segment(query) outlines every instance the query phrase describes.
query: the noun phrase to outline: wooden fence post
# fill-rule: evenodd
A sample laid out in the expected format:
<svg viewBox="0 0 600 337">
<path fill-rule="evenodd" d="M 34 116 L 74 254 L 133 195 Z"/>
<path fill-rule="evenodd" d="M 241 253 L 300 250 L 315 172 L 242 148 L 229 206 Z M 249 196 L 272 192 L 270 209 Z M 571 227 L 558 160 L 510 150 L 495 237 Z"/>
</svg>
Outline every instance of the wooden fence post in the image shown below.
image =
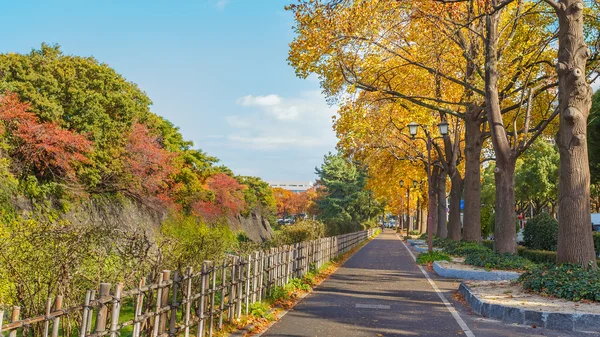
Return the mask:
<svg viewBox="0 0 600 337">
<path fill-rule="evenodd" d="M 111 337 L 119 337 L 119 327 L 118 329 L 119 321 L 119 317 L 121 305 L 120 301 L 121 299 L 121 295 L 123 288 L 123 283 L 118 283 L 116 287 L 112 302 L 111 323 Z"/>
<path fill-rule="evenodd" d="M 198 324 L 197 333 L 197 337 L 204 336 L 205 318 L 205 305 L 206 301 L 205 299 L 207 280 L 207 272 L 210 266 L 210 261 L 204 261 L 202 266 L 201 273 L 200 288 L 201 286 L 200 295 L 198 302 L 198 311 L 197 316 L 199 320 Z"/>
<path fill-rule="evenodd" d="M 165 284 L 162 290 L 161 298 L 160 303 L 160 307 L 159 309 L 161 313 L 159 316 L 160 317 L 158 335 L 162 335 L 166 332 L 167 312 L 162 310 L 169 305 L 169 291 L 170 287 L 166 283 L 171 280 L 171 270 L 163 270 L 162 275 L 163 273 L 163 283 Z"/>
<path fill-rule="evenodd" d="M 163 287 L 162 286 L 163 281 L 164 273 L 160 273 L 159 275 L 157 292 L 156 299 L 156 309 L 154 313 L 154 321 L 153 325 L 152 334 L 153 337 L 157 337 L 159 333 L 160 319 L 160 312 L 162 300 Z"/>
<path fill-rule="evenodd" d="M 235 310 L 236 290 L 236 273 L 238 257 L 233 255 L 232 259 L 231 270 L 231 278 L 229 286 L 230 292 L 229 290 L 228 307 L 228 320 L 230 323 L 233 322 L 235 314 Z"/>
<path fill-rule="evenodd" d="M 211 272 L 212 274 L 212 281 L 210 289 L 211 289 L 210 300 L 210 306 L 209 335 L 210 336 L 212 337 L 213 333 L 214 319 L 214 315 L 216 287 L 216 264 L 212 264 Z"/>
<path fill-rule="evenodd" d="M 98 299 L 99 303 L 98 311 L 96 316 L 96 320 L 95 333 L 101 334 L 105 332 L 106 328 L 107 319 L 108 311 L 108 307 L 106 303 L 104 303 L 110 295 L 110 291 L 111 285 L 110 283 L 101 283 L 100 286 L 99 295 Z"/>
<path fill-rule="evenodd" d="M 192 267 L 188 267 L 184 278 L 187 278 L 185 293 L 185 308 L 184 329 L 185 327 L 184 333 L 184 337 L 189 337 L 190 331 L 190 313 L 191 309 L 192 279 L 193 271 Z"/>
<path fill-rule="evenodd" d="M 47 300 L 45 314 L 46 312 L 46 318 L 44 322 L 44 331 L 43 335 L 44 337 L 48 337 L 49 333 L 49 327 L 50 321 L 48 318 L 50 315 L 52 308 L 53 302 L 52 304 L 52 299 L 50 296 Z M 87 312 L 89 312 L 89 300 L 90 292 L 88 291 L 87 290 L 86 295 L 84 308 L 83 315 L 82 326 L 81 330 L 82 332 L 81 336 L 86 336 L 84 335 L 85 331 L 85 325 L 87 316 Z"/>
<path fill-rule="evenodd" d="M 177 312 L 180 307 L 180 304 L 177 299 L 178 295 L 178 291 L 180 287 L 181 276 L 178 270 L 175 270 L 173 280 L 171 303 L 169 330 L 169 336 L 175 336 L 176 330 L 177 316 Z"/>
<path fill-rule="evenodd" d="M 60 316 L 58 316 L 53 319 L 52 337 L 58 337 L 60 325 Z M 55 302 L 54 309 L 55 312 L 61 310 L 62 310 L 63 299 L 63 295 L 58 295 L 56 298 Z"/>
<path fill-rule="evenodd" d="M 87 335 L 91 334 L 92 328 L 93 311 L 93 307 L 90 307 L 90 310 L 87 319 L 87 321 L 85 329 Z M 90 300 L 90 304 L 95 300 L 96 292 L 96 290 L 91 290 Z"/>
<path fill-rule="evenodd" d="M 19 320 L 20 310 L 21 308 L 18 306 L 14 306 L 12 307 L 11 318 L 11 323 Z M 9 337 L 16 337 L 17 335 L 17 329 L 13 329 L 9 334 Z"/>
<path fill-rule="evenodd" d="M 226 286 L 226 275 L 227 263 L 223 262 L 221 273 L 221 283 L 220 287 L 221 291 L 221 295 L 219 311 L 219 316 L 218 329 L 222 331 L 223 323 L 223 319 L 224 303 L 226 292 L 227 287 Z"/>
<path fill-rule="evenodd" d="M 237 288 L 237 293 L 236 318 L 240 318 L 242 312 L 243 294 L 245 287 L 245 282 L 244 278 L 245 276 L 244 269 L 245 261 L 243 256 L 242 255 L 239 259 L 238 274 L 238 280 L 236 288 Z"/>
<path fill-rule="evenodd" d="M 252 261 L 252 254 L 248 254 L 247 256 L 246 269 L 245 290 L 245 315 L 248 315 L 249 311 L 250 299 L 251 294 L 250 293 L 250 276 Z"/>
<path fill-rule="evenodd" d="M 132 337 L 140 337 L 141 323 L 139 320 L 139 316 L 141 316 L 143 305 L 143 297 L 144 295 L 141 288 L 145 285 L 145 280 L 146 279 L 142 278 L 139 283 L 138 289 L 139 293 L 137 295 L 134 311 L 134 323 Z M 80 336 L 83 337 L 85 336 Z"/>
</svg>

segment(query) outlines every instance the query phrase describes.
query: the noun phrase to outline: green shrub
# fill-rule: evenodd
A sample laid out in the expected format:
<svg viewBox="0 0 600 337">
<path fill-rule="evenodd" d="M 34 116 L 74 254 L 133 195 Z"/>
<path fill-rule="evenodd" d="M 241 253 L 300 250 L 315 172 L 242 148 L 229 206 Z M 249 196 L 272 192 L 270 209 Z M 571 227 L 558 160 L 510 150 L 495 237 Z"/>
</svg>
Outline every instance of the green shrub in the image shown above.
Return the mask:
<svg viewBox="0 0 600 337">
<path fill-rule="evenodd" d="M 465 264 L 487 268 L 491 269 L 512 270 L 526 270 L 536 265 L 528 260 L 520 256 L 509 254 L 499 254 L 488 249 L 475 252 L 473 252 L 465 256 Z"/>
<path fill-rule="evenodd" d="M 593 236 L 595 251 L 597 256 L 599 256 L 600 254 L 600 232 L 594 232 Z"/>
<path fill-rule="evenodd" d="M 518 255 L 523 257 L 535 263 L 550 263 L 554 264 L 556 261 L 556 252 L 550 251 L 526 249 L 528 248 L 521 246 L 517 246 Z"/>
<path fill-rule="evenodd" d="M 426 252 L 422 253 L 418 256 L 416 260 L 418 264 L 427 264 L 431 263 L 435 261 L 451 261 L 451 257 L 447 254 L 443 252 L 435 251 L 431 252 Z"/>
<path fill-rule="evenodd" d="M 524 245 L 530 249 L 539 250 L 549 250 L 553 251 L 556 250 L 558 237 L 558 223 L 549 213 L 542 213 L 527 222 L 523 231 Z"/>
<path fill-rule="evenodd" d="M 451 255 L 460 256 L 464 256 L 471 253 L 483 251 L 490 251 L 490 249 L 486 247 L 481 244 L 473 242 L 459 241 L 455 241 L 448 239 L 435 239 L 433 244 L 437 247 L 444 249 L 445 252 Z"/>
<path fill-rule="evenodd" d="M 286 226 L 278 233 L 275 239 L 276 245 L 287 245 L 321 238 L 325 236 L 325 226 L 322 222 L 314 220 L 301 220 L 292 225 Z"/>
<path fill-rule="evenodd" d="M 417 230 L 412 230 L 407 233 L 410 235 L 421 235 L 421 232 Z"/>
<path fill-rule="evenodd" d="M 270 307 L 267 303 L 261 302 L 254 302 L 256 303 L 252 303 L 249 307 L 249 311 L 252 316 L 259 318 L 265 318 L 269 320 L 272 320 L 272 315 L 270 311 Z"/>
<path fill-rule="evenodd" d="M 600 272 L 591 270 L 586 270 L 578 266 L 570 265 L 550 266 L 546 265 L 542 265 L 525 272 L 519 279 L 525 289 L 539 294 L 553 296 L 574 301 L 587 300 L 596 301 L 600 301 Z"/>
<path fill-rule="evenodd" d="M 419 239 L 428 239 L 428 234 L 426 233 L 424 233 L 420 235 Z"/>
</svg>

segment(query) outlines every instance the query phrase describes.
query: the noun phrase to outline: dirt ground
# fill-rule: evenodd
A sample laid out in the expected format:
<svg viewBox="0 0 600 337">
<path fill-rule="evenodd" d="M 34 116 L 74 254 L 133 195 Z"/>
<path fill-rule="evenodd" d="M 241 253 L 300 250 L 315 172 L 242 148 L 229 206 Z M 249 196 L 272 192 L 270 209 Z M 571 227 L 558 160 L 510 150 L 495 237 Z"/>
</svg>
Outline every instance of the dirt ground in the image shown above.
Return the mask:
<svg viewBox="0 0 600 337">
<path fill-rule="evenodd" d="M 549 297 L 545 297 L 538 295 L 525 292 L 519 283 L 509 281 L 469 281 L 465 282 L 471 289 L 472 293 L 485 302 L 490 303 L 538 311 L 568 313 L 585 313 L 600 314 L 600 304 L 596 303 L 575 302 Z"/>
</svg>

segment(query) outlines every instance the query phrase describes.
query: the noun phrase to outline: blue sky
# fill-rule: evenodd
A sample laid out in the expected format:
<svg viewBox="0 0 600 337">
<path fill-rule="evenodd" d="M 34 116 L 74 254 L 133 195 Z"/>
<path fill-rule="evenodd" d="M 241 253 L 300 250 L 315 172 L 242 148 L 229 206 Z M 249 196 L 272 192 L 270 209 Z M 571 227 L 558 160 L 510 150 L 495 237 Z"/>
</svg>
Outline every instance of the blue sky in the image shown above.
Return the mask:
<svg viewBox="0 0 600 337">
<path fill-rule="evenodd" d="M 142 88 L 153 101 L 152 111 L 170 120 L 179 127 L 185 138 L 194 141 L 197 147 L 218 158 L 238 174 L 259 176 L 267 180 L 314 180 L 314 168 L 322 162 L 323 155 L 334 150 L 336 139 L 331 127 L 331 117 L 335 112 L 335 107 L 329 107 L 320 93 L 318 81 L 312 78 L 305 80 L 297 78 L 286 60 L 289 42 L 293 39 L 293 17 L 283 9 L 291 0 L 198 0 L 194 1 L 104 0 L 90 1 L 29 0 L 4 3 L 0 16 L 0 52 L 26 53 L 43 42 L 60 44 L 64 53 L 85 56 L 93 56 L 112 67 Z"/>
</svg>

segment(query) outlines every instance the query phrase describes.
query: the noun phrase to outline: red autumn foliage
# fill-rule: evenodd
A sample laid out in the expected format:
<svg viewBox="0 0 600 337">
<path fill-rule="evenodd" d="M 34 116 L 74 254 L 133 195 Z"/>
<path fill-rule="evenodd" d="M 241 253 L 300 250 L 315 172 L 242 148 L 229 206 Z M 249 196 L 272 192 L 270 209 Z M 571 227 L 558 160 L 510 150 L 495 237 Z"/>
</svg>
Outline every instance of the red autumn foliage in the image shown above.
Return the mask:
<svg viewBox="0 0 600 337">
<path fill-rule="evenodd" d="M 198 201 L 192 206 L 194 213 L 201 216 L 210 221 L 211 221 L 223 216 L 232 216 L 238 214 L 246 208 L 243 192 L 245 186 L 241 184 L 234 178 L 222 173 L 218 173 L 207 179 L 207 188 L 212 191 L 215 197 L 213 201 Z"/>
<path fill-rule="evenodd" d="M 62 128 L 55 123 L 41 123 L 35 114 L 29 112 L 30 105 L 22 102 L 16 94 L 11 93 L 0 97 L 0 120 L 4 126 L 4 130 L 0 130 L 9 140 L 11 156 L 17 159 L 25 166 L 29 166 L 39 178 L 45 178 L 56 177 L 76 182 L 76 163 L 88 163 L 86 155 L 91 149 L 92 143 L 84 136 Z"/>
<path fill-rule="evenodd" d="M 134 123 L 131 130 L 126 147 L 127 157 L 124 162 L 125 171 L 129 174 L 128 192 L 137 198 L 143 200 L 156 198 L 163 203 L 171 203 L 168 193 L 169 185 L 169 176 L 176 171 L 172 162 L 174 154 L 163 148 L 156 136 L 152 135 L 146 126 L 138 123 Z"/>
</svg>

